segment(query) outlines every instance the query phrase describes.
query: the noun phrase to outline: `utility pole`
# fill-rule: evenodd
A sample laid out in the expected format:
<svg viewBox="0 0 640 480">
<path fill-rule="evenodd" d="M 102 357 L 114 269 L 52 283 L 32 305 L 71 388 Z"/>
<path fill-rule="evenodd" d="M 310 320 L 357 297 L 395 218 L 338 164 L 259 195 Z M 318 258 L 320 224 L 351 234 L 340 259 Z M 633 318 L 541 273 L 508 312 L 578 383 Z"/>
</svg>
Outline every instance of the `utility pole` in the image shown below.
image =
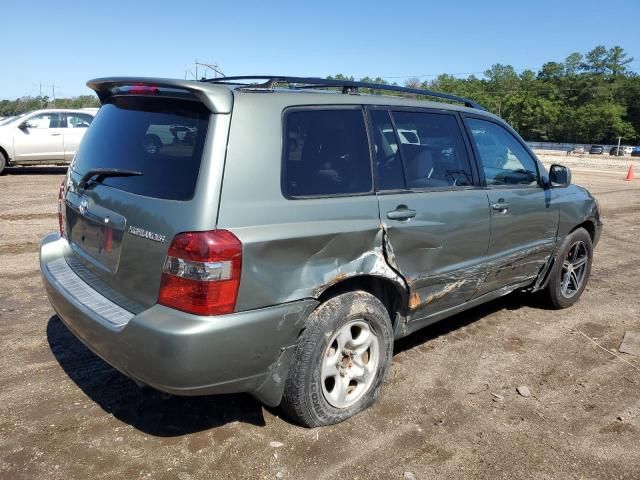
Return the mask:
<svg viewBox="0 0 640 480">
<path fill-rule="evenodd" d="M 616 152 L 616 156 L 620 155 L 619 154 L 621 142 L 621 138 L 623 137 L 619 136 L 618 139 L 618 144 Z"/>
<path fill-rule="evenodd" d="M 183 72 L 186 81 L 189 73 L 196 81 L 200 80 L 199 75 L 199 71 L 198 67 L 204 67 L 203 78 L 206 76 L 208 68 L 214 71 L 214 78 L 223 77 L 227 76 L 222 72 L 220 67 L 217 63 L 211 64 L 199 62 L 198 62 L 197 58 L 194 62 L 194 70 L 187 69 Z"/>
<path fill-rule="evenodd" d="M 214 78 L 216 78 L 219 76 L 224 77 L 225 75 L 217 63 L 212 64 L 204 63 L 196 63 L 196 67 L 197 65 L 204 66 L 205 68 L 204 75 L 202 76 L 206 75 L 207 68 L 213 70 L 214 74 Z M 196 72 L 196 80 L 198 80 L 197 71 Z"/>
</svg>

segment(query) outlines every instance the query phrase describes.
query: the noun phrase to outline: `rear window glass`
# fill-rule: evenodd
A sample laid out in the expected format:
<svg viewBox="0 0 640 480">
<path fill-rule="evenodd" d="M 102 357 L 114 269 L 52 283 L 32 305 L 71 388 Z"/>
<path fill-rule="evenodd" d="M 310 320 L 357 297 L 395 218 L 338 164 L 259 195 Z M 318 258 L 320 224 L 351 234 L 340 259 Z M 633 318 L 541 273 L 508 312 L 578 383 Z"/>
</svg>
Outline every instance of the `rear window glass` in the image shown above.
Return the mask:
<svg viewBox="0 0 640 480">
<path fill-rule="evenodd" d="M 286 120 L 283 184 L 285 194 L 292 197 L 350 195 L 370 192 L 372 188 L 372 177 L 368 143 L 362 109 L 336 109 L 326 110 L 292 111 L 287 113 Z"/>
<path fill-rule="evenodd" d="M 127 177 L 105 177 L 102 184 L 132 193 L 151 197 L 176 200 L 187 200 L 193 197 L 200 167 L 210 112 L 202 105 L 196 102 L 140 97 L 116 97 L 101 108 L 84 137 L 73 164 L 73 171 L 80 175 L 97 168 L 113 168 L 140 171 L 143 175 Z"/>
</svg>

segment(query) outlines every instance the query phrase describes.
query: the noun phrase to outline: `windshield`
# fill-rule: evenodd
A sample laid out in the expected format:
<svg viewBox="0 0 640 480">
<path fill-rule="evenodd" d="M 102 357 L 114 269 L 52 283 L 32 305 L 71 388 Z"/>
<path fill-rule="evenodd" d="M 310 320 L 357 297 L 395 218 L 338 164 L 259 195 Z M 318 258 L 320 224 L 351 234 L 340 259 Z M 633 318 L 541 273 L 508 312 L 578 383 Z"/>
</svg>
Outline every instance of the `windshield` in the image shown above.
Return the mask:
<svg viewBox="0 0 640 480">
<path fill-rule="evenodd" d="M 117 169 L 142 172 L 141 176 L 105 177 L 101 184 L 136 194 L 158 198 L 177 200 L 187 200 L 193 197 L 202 157 L 210 113 L 203 105 L 196 102 L 150 97 L 124 97 L 116 97 L 101 108 L 84 137 L 72 166 L 73 172 L 81 176 L 94 169 Z"/>
</svg>

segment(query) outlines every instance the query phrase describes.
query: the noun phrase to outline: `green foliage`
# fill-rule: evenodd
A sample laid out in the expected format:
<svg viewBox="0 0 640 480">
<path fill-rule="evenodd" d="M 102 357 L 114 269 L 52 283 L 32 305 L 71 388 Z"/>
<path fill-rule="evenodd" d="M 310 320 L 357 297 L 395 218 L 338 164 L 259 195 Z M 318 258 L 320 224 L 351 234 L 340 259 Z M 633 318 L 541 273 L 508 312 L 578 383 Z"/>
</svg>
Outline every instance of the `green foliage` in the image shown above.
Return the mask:
<svg viewBox="0 0 640 480">
<path fill-rule="evenodd" d="M 72 108 L 99 107 L 100 103 L 97 97 L 93 95 L 85 95 L 71 98 L 57 98 L 54 103 L 48 96 L 26 97 L 22 97 L 13 101 L 5 100 L 0 100 L 0 116 L 12 116 L 35 110 L 46 108 Z"/>
<path fill-rule="evenodd" d="M 472 99 L 512 124 L 529 141 L 543 141 L 615 144 L 620 135 L 624 144 L 640 144 L 640 76 L 628 70 L 628 66 L 633 60 L 619 45 L 608 49 L 603 46 L 597 46 L 584 55 L 578 52 L 572 53 L 562 62 L 546 62 L 537 73 L 527 69 L 519 75 L 511 65 L 495 64 L 485 71 L 483 79 L 473 76 L 458 78 L 451 75 L 443 74 L 432 80 L 422 82 L 416 78 L 407 79 L 405 85 L 412 88 L 421 88 L 450 93 Z M 381 78 L 372 79 L 367 77 L 360 80 L 375 83 L 387 83 Z M 335 79 L 348 78 L 336 74 Z"/>
</svg>

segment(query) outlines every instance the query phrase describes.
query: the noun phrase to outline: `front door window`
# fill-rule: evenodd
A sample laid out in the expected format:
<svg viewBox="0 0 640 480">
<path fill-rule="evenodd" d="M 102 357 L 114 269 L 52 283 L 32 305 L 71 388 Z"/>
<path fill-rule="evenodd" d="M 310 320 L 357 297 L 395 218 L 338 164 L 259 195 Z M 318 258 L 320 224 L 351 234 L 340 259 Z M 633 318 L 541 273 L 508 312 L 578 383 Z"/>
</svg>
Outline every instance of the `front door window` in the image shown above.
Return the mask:
<svg viewBox="0 0 640 480">
<path fill-rule="evenodd" d="M 479 152 L 487 186 L 514 185 L 538 185 L 538 174 L 535 161 L 532 157 L 517 139 L 503 127 L 492 122 L 473 118 L 466 119 Z"/>
</svg>

